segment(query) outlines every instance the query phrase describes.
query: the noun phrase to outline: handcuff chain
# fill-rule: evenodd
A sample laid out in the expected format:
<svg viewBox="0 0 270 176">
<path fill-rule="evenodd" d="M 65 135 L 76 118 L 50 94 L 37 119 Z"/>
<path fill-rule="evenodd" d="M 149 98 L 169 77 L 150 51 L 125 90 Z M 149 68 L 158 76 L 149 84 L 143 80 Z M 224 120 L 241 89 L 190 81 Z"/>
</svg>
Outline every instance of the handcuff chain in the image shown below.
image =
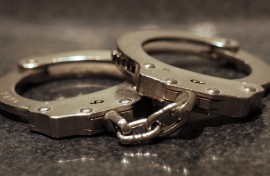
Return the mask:
<svg viewBox="0 0 270 176">
<path fill-rule="evenodd" d="M 116 132 L 118 138 L 120 143 L 125 144 L 133 144 L 145 142 L 149 141 L 157 137 L 165 137 L 169 135 L 179 129 L 186 121 L 188 117 L 189 112 L 194 108 L 196 101 L 196 94 L 190 91 L 185 91 L 178 95 L 176 99 L 173 103 L 167 105 L 161 109 L 156 112 L 152 114 L 147 118 L 143 118 L 129 123 L 123 117 L 113 110 L 105 114 L 104 123 L 109 131 L 113 131 Z M 161 123 L 161 120 L 166 117 L 168 113 L 172 115 L 176 120 L 172 124 L 168 125 Z M 133 131 L 137 128 L 141 128 L 141 127 L 145 129 L 146 133 L 134 134 L 133 135 Z"/>
</svg>

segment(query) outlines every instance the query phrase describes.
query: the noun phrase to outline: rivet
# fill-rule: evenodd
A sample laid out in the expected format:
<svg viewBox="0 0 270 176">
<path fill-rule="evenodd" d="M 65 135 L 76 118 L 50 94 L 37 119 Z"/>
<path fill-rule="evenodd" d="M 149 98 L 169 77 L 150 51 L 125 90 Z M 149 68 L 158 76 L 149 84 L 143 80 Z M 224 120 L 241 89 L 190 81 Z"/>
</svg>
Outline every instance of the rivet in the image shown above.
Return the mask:
<svg viewBox="0 0 270 176">
<path fill-rule="evenodd" d="M 143 64 L 145 68 L 156 68 L 156 66 L 154 64 L 150 63 L 145 63 Z"/>
<path fill-rule="evenodd" d="M 207 91 L 209 94 L 219 94 L 220 92 L 221 91 L 215 88 L 208 88 Z"/>
<path fill-rule="evenodd" d="M 113 50 L 112 53 L 113 56 L 120 57 L 121 53 L 119 51 L 115 50 Z"/>
<path fill-rule="evenodd" d="M 165 81 L 167 84 L 177 84 L 179 82 L 175 79 L 171 78 L 166 78 Z"/>
<path fill-rule="evenodd" d="M 163 69 L 164 72 L 169 72 L 171 70 L 167 69 Z"/>
<path fill-rule="evenodd" d="M 128 98 L 124 98 L 118 101 L 122 104 L 130 104 L 132 101 L 132 99 Z"/>
<path fill-rule="evenodd" d="M 51 110 L 51 107 L 47 106 L 42 106 L 38 108 L 38 111 L 42 113 L 49 112 L 47 111 Z"/>
<path fill-rule="evenodd" d="M 83 113 L 89 113 L 93 111 L 93 109 L 88 107 L 80 109 L 80 112 Z"/>
<path fill-rule="evenodd" d="M 251 86 L 244 86 L 243 88 L 245 92 L 256 92 L 256 88 L 255 88 Z"/>
</svg>

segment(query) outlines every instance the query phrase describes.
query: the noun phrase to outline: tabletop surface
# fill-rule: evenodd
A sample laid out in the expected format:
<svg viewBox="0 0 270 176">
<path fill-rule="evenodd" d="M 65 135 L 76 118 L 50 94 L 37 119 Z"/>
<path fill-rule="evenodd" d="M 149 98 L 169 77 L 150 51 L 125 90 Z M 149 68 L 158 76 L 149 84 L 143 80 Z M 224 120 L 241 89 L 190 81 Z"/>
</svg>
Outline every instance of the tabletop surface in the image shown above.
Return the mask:
<svg viewBox="0 0 270 176">
<path fill-rule="evenodd" d="M 85 137 L 74 137 L 56 140 L 40 134 L 30 132 L 27 124 L 15 119 L 10 115 L 3 113 L 0 116 L 0 175 L 122 175 L 254 175 L 270 175 L 270 169 L 268 165 L 270 161 L 270 97 L 268 94 L 263 100 L 263 104 L 260 110 L 242 119 L 223 117 L 208 118 L 196 120 L 186 124 L 181 130 L 165 140 L 150 144 L 134 146 L 125 146 L 119 145 L 114 137 L 103 134 Z M 67 1 L 51 2 L 38 0 L 40 1 L 16 1 L 12 3 L 8 1 L 2 1 L 0 13 L 0 77 L 17 68 L 17 61 L 23 58 L 36 55 L 44 55 L 59 52 L 86 49 L 115 49 L 115 41 L 123 33 L 140 29 L 166 29 L 183 30 L 210 37 L 219 36 L 231 38 L 238 40 L 242 49 L 246 50 L 270 64 L 270 19 L 270 8 L 267 1 L 239 1 L 218 3 L 210 0 L 191 3 L 185 0 L 180 2 L 168 1 L 144 1 L 122 3 L 122 1 L 107 2 L 91 1 Z M 108 79 L 91 78 L 87 80 L 75 80 L 49 83 L 28 91 L 25 96 L 35 98 L 48 99 L 52 98 L 50 93 L 57 88 L 66 91 L 65 96 L 69 94 L 75 95 L 80 93 L 77 89 L 65 90 L 66 86 L 80 84 L 80 81 L 89 83 L 90 88 L 93 81 L 108 87 L 117 83 Z M 242 74 L 228 68 L 208 66 L 196 59 L 196 64 L 188 64 L 194 61 L 177 60 L 175 56 L 171 56 L 171 62 L 184 68 L 207 74 L 230 78 L 234 78 Z M 46 96 L 42 95 L 46 91 Z"/>
</svg>

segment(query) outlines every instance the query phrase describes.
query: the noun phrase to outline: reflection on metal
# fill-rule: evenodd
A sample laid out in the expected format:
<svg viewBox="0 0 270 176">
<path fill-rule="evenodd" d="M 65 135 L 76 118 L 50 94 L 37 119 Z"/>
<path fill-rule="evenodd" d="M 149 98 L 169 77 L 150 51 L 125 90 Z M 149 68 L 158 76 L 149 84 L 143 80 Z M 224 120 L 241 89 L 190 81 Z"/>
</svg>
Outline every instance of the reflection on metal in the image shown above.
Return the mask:
<svg viewBox="0 0 270 176">
<path fill-rule="evenodd" d="M 191 31 L 196 34 L 202 36 L 208 37 L 212 37 L 216 36 L 217 32 L 217 28 L 216 28 L 215 24 L 208 22 L 203 22 L 205 23 L 201 23 L 193 25 L 190 27 L 190 31 Z"/>
</svg>

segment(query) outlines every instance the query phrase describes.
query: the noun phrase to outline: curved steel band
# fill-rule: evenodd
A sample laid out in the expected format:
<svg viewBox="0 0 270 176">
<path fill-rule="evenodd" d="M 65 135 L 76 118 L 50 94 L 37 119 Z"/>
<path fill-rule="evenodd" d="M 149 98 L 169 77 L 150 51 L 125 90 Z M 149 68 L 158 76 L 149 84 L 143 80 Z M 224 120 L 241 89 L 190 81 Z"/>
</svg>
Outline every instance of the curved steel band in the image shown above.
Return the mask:
<svg viewBox="0 0 270 176">
<path fill-rule="evenodd" d="M 188 90 L 195 92 L 198 96 L 197 105 L 197 110 L 204 113 L 240 117 L 246 116 L 250 111 L 257 107 L 261 102 L 264 92 L 264 88 L 269 88 L 270 80 L 264 76 L 270 74 L 269 66 L 262 61 L 253 56 L 242 51 L 238 51 L 238 45 L 236 41 L 217 38 L 208 38 L 196 36 L 188 33 L 172 31 L 157 31 L 140 31 L 131 33 L 124 35 L 117 41 L 118 49 L 120 53 L 116 52 L 113 53 L 114 61 L 122 71 L 132 79 L 136 83 L 138 91 L 143 95 L 162 101 L 175 101 L 177 95 L 181 92 Z M 237 80 L 229 80 L 201 74 L 174 67 L 159 61 L 149 55 L 144 51 L 144 47 L 147 49 L 146 45 L 153 41 L 158 42 L 175 42 L 168 45 L 156 46 L 156 50 L 177 50 L 176 42 L 183 42 L 193 44 L 198 44 L 207 47 L 206 53 L 210 54 L 215 54 L 219 58 L 221 57 L 233 62 L 238 65 L 244 65 L 251 69 L 251 74 L 247 77 Z M 195 83 L 191 80 L 196 80 Z M 197 81 L 203 84 L 198 84 Z"/>
<path fill-rule="evenodd" d="M 110 110 L 115 110 L 129 120 L 133 117 L 133 105 L 140 100 L 140 97 L 130 84 L 126 83 L 122 83 L 113 87 L 82 96 L 46 102 L 33 100 L 23 97 L 17 93 L 17 89 L 29 82 L 40 82 L 45 79 L 54 77 L 84 74 L 95 74 L 100 73 L 122 77 L 122 75 L 111 61 L 111 51 L 84 51 L 64 53 L 41 57 L 36 57 L 29 59 L 20 61 L 19 69 L 0 78 L 0 108 L 11 113 L 21 116 L 25 120 L 29 122 L 31 130 L 43 133 L 52 137 L 62 137 L 74 135 L 88 135 L 106 130 L 103 124 L 103 116 Z M 121 104 L 121 99 L 130 99 L 130 103 Z M 96 100 L 102 100 L 102 103 L 96 104 L 89 104 Z M 92 64 L 82 64 L 79 62 L 86 62 Z M 73 63 L 71 64 L 63 64 L 65 63 Z"/>
</svg>

